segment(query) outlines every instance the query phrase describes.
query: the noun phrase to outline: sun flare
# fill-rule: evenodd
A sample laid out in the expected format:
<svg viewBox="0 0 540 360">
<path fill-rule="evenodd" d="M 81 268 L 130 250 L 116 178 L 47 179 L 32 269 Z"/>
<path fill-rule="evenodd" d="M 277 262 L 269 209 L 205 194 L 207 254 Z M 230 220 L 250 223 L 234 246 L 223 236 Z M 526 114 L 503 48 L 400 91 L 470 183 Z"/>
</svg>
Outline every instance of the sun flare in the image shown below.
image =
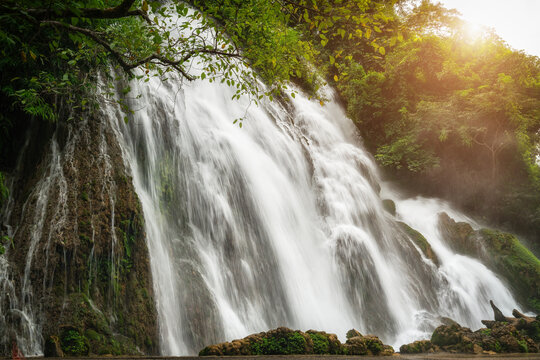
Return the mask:
<svg viewBox="0 0 540 360">
<path fill-rule="evenodd" d="M 486 33 L 487 29 L 486 27 L 476 23 L 470 22 L 464 22 L 462 26 L 462 32 L 464 36 L 467 40 L 474 41 L 478 40 L 479 39 Z"/>
<path fill-rule="evenodd" d="M 508 1 L 504 0 L 439 0 L 443 5 L 450 9 L 455 9 L 461 13 L 463 20 L 470 24 L 465 27 L 468 29 L 463 29 L 465 37 L 473 40 L 477 39 L 488 30 L 492 30 L 512 47 L 519 50 L 524 50 L 530 54 L 540 56 L 540 42 L 536 39 L 540 38 L 540 28 L 537 21 L 537 16 L 540 12 L 540 1 L 536 0 L 514 0 L 510 5 Z"/>
</svg>

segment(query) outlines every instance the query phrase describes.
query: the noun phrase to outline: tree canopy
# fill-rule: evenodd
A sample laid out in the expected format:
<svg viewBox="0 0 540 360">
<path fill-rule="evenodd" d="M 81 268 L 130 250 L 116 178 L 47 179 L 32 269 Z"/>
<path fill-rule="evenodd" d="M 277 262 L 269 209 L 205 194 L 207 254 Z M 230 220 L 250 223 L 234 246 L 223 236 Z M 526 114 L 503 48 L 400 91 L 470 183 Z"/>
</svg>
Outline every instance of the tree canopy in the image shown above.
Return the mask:
<svg viewBox="0 0 540 360">
<path fill-rule="evenodd" d="M 458 14 L 428 0 L 197 0 L 164 2 L 153 0 L 5 0 L 0 3 L 0 104 L 5 111 L 0 114 L 0 171 L 10 167 L 18 144 L 12 140 L 19 119 L 28 116 L 48 121 L 70 118 L 61 112 L 62 106 L 84 110 L 92 105 L 90 94 L 94 92 L 96 72 L 146 80 L 153 75 L 166 79 L 172 71 L 186 81 L 222 82 L 237 89 L 233 99 L 247 93 L 255 103 L 265 96 L 272 98 L 292 92 L 288 82 L 294 82 L 315 96 L 322 79 L 337 87 L 350 116 L 356 122 L 368 148 L 391 177 L 416 184 L 417 188 L 432 189 L 432 194 L 463 199 L 463 207 L 479 211 L 487 207 L 497 221 L 539 232 L 540 226 L 540 172 L 537 162 L 540 125 L 540 66 L 538 58 L 513 50 L 492 32 L 476 40 L 465 38 Z M 528 220 L 517 220 L 523 208 L 528 209 Z M 496 204 L 485 200 L 491 197 L 500 198 Z M 258 87 L 260 78 L 267 87 Z"/>
</svg>

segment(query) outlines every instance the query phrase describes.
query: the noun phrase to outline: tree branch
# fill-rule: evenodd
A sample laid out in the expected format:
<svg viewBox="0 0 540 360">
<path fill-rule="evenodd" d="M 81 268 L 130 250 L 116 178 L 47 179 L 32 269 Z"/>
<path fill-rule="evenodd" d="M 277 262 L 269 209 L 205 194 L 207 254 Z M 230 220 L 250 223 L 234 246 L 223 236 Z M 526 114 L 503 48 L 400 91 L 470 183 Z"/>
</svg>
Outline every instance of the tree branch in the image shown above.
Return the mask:
<svg viewBox="0 0 540 360">
<path fill-rule="evenodd" d="M 196 78 L 186 72 L 182 65 L 191 58 L 197 54 L 203 53 L 212 55 L 236 58 L 242 56 L 238 53 L 233 53 L 225 52 L 215 49 L 202 48 L 190 50 L 185 56 L 177 60 L 172 60 L 160 54 L 155 53 L 146 57 L 133 62 L 126 61 L 124 55 L 111 47 L 111 44 L 102 38 L 103 34 L 85 28 L 79 27 L 53 20 L 44 20 L 39 23 L 41 24 L 61 27 L 69 31 L 80 33 L 90 38 L 97 43 L 103 46 L 128 74 L 132 74 L 131 70 L 144 64 L 151 62 L 157 64 L 171 67 L 181 73 L 184 77 L 190 81 L 194 80 Z"/>
<path fill-rule="evenodd" d="M 65 10 L 60 13 L 55 12 L 50 9 L 43 9 L 39 8 L 35 9 L 25 9 L 25 12 L 37 20 L 54 19 L 74 17 L 82 17 L 94 19 L 115 19 L 124 17 L 139 16 L 149 23 L 152 23 L 146 12 L 141 9 L 130 10 L 135 0 L 124 0 L 122 3 L 115 7 L 103 9 L 95 8 L 81 8 L 75 12 L 70 9 Z"/>
</svg>

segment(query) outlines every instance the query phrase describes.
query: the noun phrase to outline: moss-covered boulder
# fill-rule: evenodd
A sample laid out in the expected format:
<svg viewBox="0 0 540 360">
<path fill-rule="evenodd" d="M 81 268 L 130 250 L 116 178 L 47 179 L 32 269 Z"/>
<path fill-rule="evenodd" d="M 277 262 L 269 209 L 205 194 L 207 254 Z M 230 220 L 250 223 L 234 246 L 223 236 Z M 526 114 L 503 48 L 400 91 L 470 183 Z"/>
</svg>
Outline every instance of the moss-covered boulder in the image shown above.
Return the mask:
<svg viewBox="0 0 540 360">
<path fill-rule="evenodd" d="M 245 338 L 208 346 L 200 351 L 199 356 L 220 356 L 261 355 L 327 354 L 338 355 L 342 354 L 355 355 L 392 355 L 394 352 L 392 347 L 384 344 L 380 339 L 372 335 L 363 336 L 355 330 L 349 331 L 347 342 L 343 345 L 335 335 L 321 331 L 309 330 L 305 333 L 301 331 L 281 327 L 274 330 L 250 335 Z"/>
<path fill-rule="evenodd" d="M 342 354 L 342 345 L 338 338 L 335 334 L 327 333 L 323 331 L 308 330 L 307 333 L 310 337 L 312 341 L 313 345 L 313 354 Z"/>
<path fill-rule="evenodd" d="M 362 337 L 362 334 L 358 331 L 355 329 L 350 329 L 346 334 L 346 339 L 350 339 L 354 337 Z"/>
<path fill-rule="evenodd" d="M 284 355 L 313 353 L 313 341 L 309 335 L 300 331 L 296 331 L 285 327 L 281 327 L 271 331 L 250 335 L 245 338 L 208 346 L 201 350 L 199 356 L 217 355 L 215 356 L 234 355 L 275 355 L 279 354 Z"/>
<path fill-rule="evenodd" d="M 400 353 L 405 354 L 413 354 L 433 352 L 438 348 L 432 344 L 430 340 L 420 340 L 409 344 L 405 344 L 400 347 Z"/>
<path fill-rule="evenodd" d="M 504 278 L 506 283 L 512 288 L 520 301 L 528 309 L 540 314 L 540 261 L 526 248 L 520 242 L 516 236 L 496 230 L 488 229 L 474 230 L 469 224 L 462 222 L 456 222 L 445 213 L 440 213 L 439 218 L 439 228 L 444 239 L 456 252 L 479 259 L 490 269 Z"/>
<path fill-rule="evenodd" d="M 384 344 L 377 336 L 372 335 L 368 335 L 364 336 L 360 335 L 361 336 L 355 336 L 348 338 L 346 342 L 343 346 L 344 350 L 344 354 L 351 355 L 391 355 L 395 352 L 392 347 Z"/>
<path fill-rule="evenodd" d="M 428 259 L 432 260 L 435 265 L 439 266 L 440 263 L 438 258 L 431 246 L 425 237 L 419 232 L 403 222 L 398 222 L 401 228 L 415 244 L 419 247 L 422 252 Z"/>
<path fill-rule="evenodd" d="M 400 347 L 400 352 L 406 354 L 433 352 L 467 353 L 474 354 L 513 353 L 537 353 L 540 348 L 540 344 L 530 337 L 525 329 L 519 329 L 507 322 L 495 321 L 490 321 L 490 328 L 483 328 L 473 332 L 469 328 L 463 327 L 458 324 L 446 325 L 441 325 L 435 329 L 430 340 L 417 341 Z"/>
</svg>

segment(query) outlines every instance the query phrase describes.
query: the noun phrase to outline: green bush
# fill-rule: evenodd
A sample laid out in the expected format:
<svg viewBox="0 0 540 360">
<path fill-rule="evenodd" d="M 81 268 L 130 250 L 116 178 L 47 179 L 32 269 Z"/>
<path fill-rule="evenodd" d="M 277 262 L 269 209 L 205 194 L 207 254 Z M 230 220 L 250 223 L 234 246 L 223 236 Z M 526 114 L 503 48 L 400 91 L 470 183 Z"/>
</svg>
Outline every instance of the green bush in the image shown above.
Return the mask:
<svg viewBox="0 0 540 360">
<path fill-rule="evenodd" d="M 314 333 L 309 333 L 310 338 L 311 337 L 313 344 L 313 353 L 318 354 L 328 354 L 329 352 L 329 343 L 328 338 L 320 334 Z"/>
<path fill-rule="evenodd" d="M 78 356 L 83 355 L 87 355 L 89 351 L 88 340 L 76 330 L 71 329 L 63 332 L 61 339 L 61 346 L 64 353 L 68 355 Z"/>
<path fill-rule="evenodd" d="M 252 344 L 252 353 L 258 355 L 277 355 L 300 354 L 305 354 L 306 340 L 299 332 L 294 332 L 279 336 L 273 336 L 264 338 L 260 341 Z"/>
</svg>

